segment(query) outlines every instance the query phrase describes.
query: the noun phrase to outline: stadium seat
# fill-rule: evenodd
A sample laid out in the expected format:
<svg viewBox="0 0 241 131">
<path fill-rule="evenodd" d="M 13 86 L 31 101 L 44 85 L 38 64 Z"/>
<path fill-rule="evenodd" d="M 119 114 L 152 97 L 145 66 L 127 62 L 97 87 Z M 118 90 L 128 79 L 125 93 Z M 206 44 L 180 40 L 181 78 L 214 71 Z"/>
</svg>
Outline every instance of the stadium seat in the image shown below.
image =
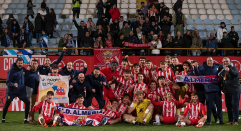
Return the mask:
<svg viewBox="0 0 241 131">
<path fill-rule="evenodd" d="M 59 33 L 57 32 L 53 32 L 53 36 L 54 38 L 58 38 L 59 37 Z"/>
<path fill-rule="evenodd" d="M 82 3 L 89 3 L 89 0 L 82 0 Z"/>
<path fill-rule="evenodd" d="M 5 0 L 6 5 L 7 4 L 12 3 L 12 0 Z"/>
<path fill-rule="evenodd" d="M 174 35 L 174 31 L 172 31 L 171 34 L 172 37 L 176 36 Z"/>
<path fill-rule="evenodd" d="M 67 15 L 71 14 L 70 13 L 70 10 L 68 9 L 64 9 L 62 12 L 62 14 Z"/>
<path fill-rule="evenodd" d="M 2 9 L 8 9 L 9 5 L 7 4 L 3 4 L 2 7 Z"/>
<path fill-rule="evenodd" d="M 197 4 L 197 8 L 202 9 L 204 8 L 204 4 Z"/>
<path fill-rule="evenodd" d="M 181 8 L 186 9 L 188 8 L 188 4 L 183 4 L 183 7 Z M 169 7 L 171 6 L 166 6 Z"/>
<path fill-rule="evenodd" d="M 80 14 L 86 14 L 87 13 L 86 9 L 80 9 Z"/>
<path fill-rule="evenodd" d="M 6 14 L 13 14 L 13 10 L 11 9 L 7 9 Z"/>
<path fill-rule="evenodd" d="M 223 14 L 222 10 L 220 9 L 216 9 L 215 12 L 215 14 Z"/>
<path fill-rule="evenodd" d="M 19 9 L 17 9 L 12 13 L 16 15 L 21 14 L 21 10 Z"/>
<path fill-rule="evenodd" d="M 233 10 L 230 12 L 234 15 L 238 15 L 239 13 L 239 11 L 237 10 Z"/>
<path fill-rule="evenodd" d="M 25 4 L 29 1 L 27 0 L 20 0 L 19 4 L 20 3 Z"/>
<path fill-rule="evenodd" d="M 129 8 L 137 9 L 136 8 L 136 4 L 129 4 Z"/>
<path fill-rule="evenodd" d="M 55 9 L 56 5 L 57 4 L 49 4 L 49 8 L 51 9 L 51 8 Z"/>
<path fill-rule="evenodd" d="M 90 8 L 95 9 L 96 7 L 96 5 L 94 4 L 89 4 L 88 8 Z"/>
<path fill-rule="evenodd" d="M 192 9 L 196 9 L 196 7 L 197 9 L 196 4 L 189 4 L 189 8 Z"/>
<path fill-rule="evenodd" d="M 87 9 L 88 7 L 88 5 L 86 4 L 81 4 L 80 7 L 82 9 Z"/>
<path fill-rule="evenodd" d="M 240 15 L 234 15 L 234 19 L 236 19 L 240 20 L 241 19 Z"/>
<path fill-rule="evenodd" d="M 206 15 L 200 15 L 200 19 L 203 19 L 201 20 L 206 19 L 209 17 Z"/>
<path fill-rule="evenodd" d="M 3 4 L 4 2 L 4 0 L 0 0 L 0 3 Z"/>
<path fill-rule="evenodd" d="M 77 30 L 76 26 L 72 26 L 71 30 L 75 30 L 76 31 Z"/>
<path fill-rule="evenodd" d="M 72 19 L 65 19 L 64 25 L 65 24 L 72 24 L 73 23 Z"/>
<path fill-rule="evenodd" d="M 235 19 L 231 19 L 231 24 L 236 25 L 240 24 L 239 23 L 239 20 Z"/>
<path fill-rule="evenodd" d="M 130 0 L 129 3 L 136 3 L 136 0 Z"/>
<path fill-rule="evenodd" d="M 120 13 L 123 14 L 127 14 L 128 13 L 128 9 L 121 9 Z"/>
<path fill-rule="evenodd" d="M 211 3 L 211 1 L 209 0 L 203 0 L 203 3 Z"/>
<path fill-rule="evenodd" d="M 218 4 L 218 1 L 214 0 L 211 0 L 211 3 L 214 4 Z"/>
<path fill-rule="evenodd" d="M 226 4 L 221 4 L 221 9 L 229 9 L 228 5 Z"/>
<path fill-rule="evenodd" d="M 213 25 L 206 25 L 206 30 L 209 31 L 213 31 L 214 30 Z"/>
<path fill-rule="evenodd" d="M 197 28 L 195 28 L 199 31 L 204 31 L 205 29 L 203 25 L 197 25 Z"/>
<path fill-rule="evenodd" d="M 192 15 L 191 18 L 194 19 L 199 19 L 200 18 L 199 15 Z"/>
<path fill-rule="evenodd" d="M 193 15 L 198 14 L 197 9 L 192 9 L 190 10 L 191 14 L 195 14 Z"/>
<path fill-rule="evenodd" d="M 231 13 L 229 9 L 227 10 L 223 10 L 223 14 L 230 15 Z"/>
<path fill-rule="evenodd" d="M 204 9 L 199 9 L 199 14 L 206 14 L 206 10 Z"/>
<path fill-rule="evenodd" d="M 204 2 L 201 1 L 203 0 L 195 0 L 195 3 L 199 4 Z"/>
<path fill-rule="evenodd" d="M 128 8 L 128 4 L 121 4 L 121 8 Z"/>
<path fill-rule="evenodd" d="M 231 25 L 226 25 L 226 27 L 227 31 L 231 31 Z"/>
<path fill-rule="evenodd" d="M 98 18 L 93 18 L 92 21 L 96 24 L 98 20 Z"/>
<path fill-rule="evenodd" d="M 215 30 L 217 31 L 220 26 L 221 25 L 215 25 Z"/>
<path fill-rule="evenodd" d="M 216 9 L 220 9 L 220 5 L 218 4 L 213 4 L 213 8 Z M 212 0 L 212 1 L 213 1 L 214 0 Z"/>
<path fill-rule="evenodd" d="M 16 4 L 10 4 L 9 9 L 16 9 Z"/>
<path fill-rule="evenodd" d="M 83 20 L 85 24 L 88 20 L 88 17 L 87 17 L 84 19 Z"/>
<path fill-rule="evenodd" d="M 234 4 L 233 0 L 227 0 L 227 3 L 230 4 Z"/>
<path fill-rule="evenodd" d="M 195 28 L 195 26 L 193 25 L 188 25 L 187 28 L 187 30 L 194 30 Z"/>
<path fill-rule="evenodd" d="M 57 39 L 49 39 L 49 44 L 54 45 L 57 43 L 56 40 Z"/>
<path fill-rule="evenodd" d="M 233 15 L 226 15 L 226 19 L 230 20 L 233 19 Z"/>
<path fill-rule="evenodd" d="M 72 0 L 66 0 L 66 3 L 68 3 L 72 4 Z"/>
<path fill-rule="evenodd" d="M 40 0 L 33 0 L 32 3 L 37 4 L 35 3 L 40 4 L 44 1 Z M 51 0 L 50 2 L 54 1 L 55 0 Z M 14 1 L 15 0 L 13 0 L 13 1 Z M 56 1 L 56 3 L 57 3 L 57 2 Z"/>
<path fill-rule="evenodd" d="M 174 25 L 171 26 L 171 31 L 174 31 Z"/>
<path fill-rule="evenodd" d="M 172 3 L 172 1 L 170 0 L 164 0 L 164 3 Z M 135 0 L 135 1 L 136 1 L 137 0 Z"/>
<path fill-rule="evenodd" d="M 239 25 L 234 25 L 235 31 L 241 31 L 241 29 Z"/>
<path fill-rule="evenodd" d="M 230 4 L 229 7 L 229 9 L 233 10 L 237 8 L 236 7 L 234 4 Z"/>
<path fill-rule="evenodd" d="M 237 7 L 240 11 L 241 8 L 241 4 L 238 4 Z"/>
<path fill-rule="evenodd" d="M 61 13 L 61 9 L 55 9 L 55 13 L 56 15 L 60 15 Z"/>
<path fill-rule="evenodd" d="M 213 22 L 213 24 L 217 25 L 221 25 L 219 24 L 221 23 L 219 19 L 214 19 Z"/>
<path fill-rule="evenodd" d="M 205 39 L 207 38 L 207 36 L 205 32 L 199 32 L 199 34 L 200 38 Z"/>
<path fill-rule="evenodd" d="M 56 31 L 61 31 L 61 28 L 59 23 L 57 26 L 56 24 Z"/>
<path fill-rule="evenodd" d="M 33 8 L 37 9 L 40 9 L 40 4 L 34 4 L 37 6 Z"/>
<path fill-rule="evenodd" d="M 222 22 L 225 22 L 225 24 L 230 24 L 230 23 L 228 19 L 222 19 Z"/>
<path fill-rule="evenodd" d="M 185 14 L 189 14 L 189 9 L 182 9 L 182 13 Z"/>
<path fill-rule="evenodd" d="M 195 0 L 188 0 L 188 3 L 195 3 Z"/>
<path fill-rule="evenodd" d="M 58 4 L 59 3 L 63 4 L 67 2 L 64 0 L 59 0 Z"/>
<path fill-rule="evenodd" d="M 188 24 L 194 24 L 193 19 L 187 19 L 186 22 Z"/>
<path fill-rule="evenodd" d="M 241 1 L 239 0 L 235 0 L 236 5 L 237 4 L 241 4 Z"/>
<path fill-rule="evenodd" d="M 208 9 L 212 9 L 212 4 L 205 4 L 205 8 Z"/>
<path fill-rule="evenodd" d="M 219 0 L 219 3 L 222 4 L 226 4 L 226 0 Z"/>
<path fill-rule="evenodd" d="M 211 25 L 212 23 L 213 22 L 209 19 L 204 19 L 204 24 Z"/>
<path fill-rule="evenodd" d="M 195 19 L 195 24 L 201 25 L 202 24 L 203 24 L 201 19 Z"/>
<path fill-rule="evenodd" d="M 212 9 L 208 9 L 207 12 L 207 14 L 214 14 L 214 10 Z"/>
<path fill-rule="evenodd" d="M 19 0 L 14 0 L 11 2 L 15 4 L 19 3 Z"/>
<path fill-rule="evenodd" d="M 24 4 L 18 4 L 16 8 L 20 9 L 24 9 L 24 7 L 25 9 Z"/>
<path fill-rule="evenodd" d="M 97 2 L 97 0 L 89 0 L 89 3 L 93 3 L 96 4 Z"/>
<path fill-rule="evenodd" d="M 136 9 L 129 9 L 129 14 L 136 14 Z"/>
<path fill-rule="evenodd" d="M 65 7 L 63 8 L 71 9 L 72 8 L 71 4 L 65 4 Z"/>
</svg>

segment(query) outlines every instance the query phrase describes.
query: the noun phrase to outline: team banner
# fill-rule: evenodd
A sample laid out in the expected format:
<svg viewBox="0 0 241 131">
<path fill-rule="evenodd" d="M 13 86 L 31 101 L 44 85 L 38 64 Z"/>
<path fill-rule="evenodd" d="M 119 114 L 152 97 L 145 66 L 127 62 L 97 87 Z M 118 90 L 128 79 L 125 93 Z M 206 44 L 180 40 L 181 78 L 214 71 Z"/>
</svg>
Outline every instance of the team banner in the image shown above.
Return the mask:
<svg viewBox="0 0 241 131">
<path fill-rule="evenodd" d="M 24 62 L 24 63 L 28 64 L 31 59 L 33 52 L 34 54 L 34 49 L 4 49 L 4 55 L 14 56 L 21 57 L 23 58 Z"/>
<path fill-rule="evenodd" d="M 68 103 L 69 101 L 68 95 L 69 87 L 69 76 L 50 76 L 40 75 L 39 92 L 38 100 L 39 102 L 45 100 L 47 95 L 48 90 L 49 91 L 53 91 L 54 92 L 54 96 L 53 101 L 56 103 Z"/>
<path fill-rule="evenodd" d="M 177 75 L 176 80 L 176 82 L 180 82 L 191 83 L 217 83 L 219 80 L 217 75 L 200 76 L 195 76 L 181 75 Z"/>
<path fill-rule="evenodd" d="M 57 106 L 57 109 L 60 113 L 61 109 L 63 112 L 62 116 L 62 120 L 61 120 L 65 125 L 74 126 L 83 126 L 88 125 L 92 123 L 93 126 L 99 126 L 99 124 L 104 117 L 101 110 L 87 110 L 79 109 L 69 108 Z"/>
<path fill-rule="evenodd" d="M 124 46 L 128 47 L 132 47 L 136 48 L 141 47 L 151 47 L 153 45 L 150 41 L 149 43 L 138 44 L 126 42 L 125 41 Z"/>
<path fill-rule="evenodd" d="M 120 50 L 120 48 L 109 48 L 107 49 L 95 49 L 94 52 L 94 65 L 99 67 L 101 68 L 106 67 L 106 62 L 112 63 L 111 62 L 115 61 L 120 64 L 122 56 L 122 54 Z"/>
</svg>

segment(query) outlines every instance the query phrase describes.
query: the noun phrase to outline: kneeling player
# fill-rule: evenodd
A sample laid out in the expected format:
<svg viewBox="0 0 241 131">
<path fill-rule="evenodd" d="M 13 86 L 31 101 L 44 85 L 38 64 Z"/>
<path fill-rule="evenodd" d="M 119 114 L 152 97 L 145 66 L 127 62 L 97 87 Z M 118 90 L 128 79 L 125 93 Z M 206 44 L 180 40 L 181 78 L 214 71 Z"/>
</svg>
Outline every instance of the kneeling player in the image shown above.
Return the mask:
<svg viewBox="0 0 241 131">
<path fill-rule="evenodd" d="M 187 105 L 185 110 L 183 116 L 181 116 L 181 123 L 177 123 L 176 126 L 181 127 L 186 126 L 186 124 L 189 125 L 196 125 L 196 127 L 202 127 L 204 124 L 207 118 L 204 106 L 203 105 L 203 104 L 198 101 L 198 97 L 197 93 L 192 93 L 191 96 L 191 100 L 192 102 L 188 104 Z M 189 114 L 189 119 L 186 118 L 187 114 Z"/>
<path fill-rule="evenodd" d="M 107 117 L 107 123 L 105 122 L 107 124 L 113 124 L 117 123 L 121 121 L 120 114 L 118 112 L 118 100 L 113 100 L 110 106 L 107 106 L 105 110 L 104 108 L 103 114 L 105 117 L 106 119 Z"/>
<path fill-rule="evenodd" d="M 53 127 L 57 126 L 59 124 L 60 118 L 58 114 L 54 115 L 54 112 L 58 112 L 56 110 L 56 106 L 54 102 L 53 103 L 54 92 L 50 91 L 48 91 L 47 94 L 47 100 L 42 101 L 39 103 L 40 102 L 36 102 L 32 110 L 34 111 L 32 112 L 36 112 L 40 109 L 41 109 L 41 113 L 38 118 L 39 122 L 39 124 L 40 124 L 45 127 L 48 127 L 48 124 L 52 124 L 53 122 Z"/>
<path fill-rule="evenodd" d="M 152 102 L 148 99 L 144 99 L 143 91 L 137 91 L 135 95 L 136 95 L 137 99 L 137 102 L 131 104 L 130 108 L 128 110 L 128 114 L 125 114 L 123 116 L 123 120 L 124 118 L 126 122 L 132 123 L 136 125 L 142 124 L 143 125 L 148 124 L 152 117 L 153 107 L 154 106 L 150 103 Z M 127 115 L 133 112 L 136 108 L 137 117 L 136 117 L 129 115 Z"/>
</svg>

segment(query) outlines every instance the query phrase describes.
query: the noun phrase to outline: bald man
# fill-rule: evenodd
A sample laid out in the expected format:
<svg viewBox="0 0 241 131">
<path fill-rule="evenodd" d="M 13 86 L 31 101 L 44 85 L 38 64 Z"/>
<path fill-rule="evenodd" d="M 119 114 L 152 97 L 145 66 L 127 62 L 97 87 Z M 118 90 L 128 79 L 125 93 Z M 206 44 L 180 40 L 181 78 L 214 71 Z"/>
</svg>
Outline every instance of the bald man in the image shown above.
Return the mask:
<svg viewBox="0 0 241 131">
<path fill-rule="evenodd" d="M 85 99 L 84 104 L 87 108 L 88 103 L 87 105 L 87 99 L 90 97 L 91 93 L 95 93 L 95 89 L 93 89 L 90 85 L 90 84 L 85 78 L 85 77 L 84 73 L 79 73 L 78 78 L 75 79 L 76 82 L 72 83 L 74 82 L 70 83 L 70 87 L 68 88 L 70 88 L 69 93 L 70 91 L 70 103 L 71 103 L 75 102 L 78 97 L 79 94 L 83 95 Z"/>
</svg>

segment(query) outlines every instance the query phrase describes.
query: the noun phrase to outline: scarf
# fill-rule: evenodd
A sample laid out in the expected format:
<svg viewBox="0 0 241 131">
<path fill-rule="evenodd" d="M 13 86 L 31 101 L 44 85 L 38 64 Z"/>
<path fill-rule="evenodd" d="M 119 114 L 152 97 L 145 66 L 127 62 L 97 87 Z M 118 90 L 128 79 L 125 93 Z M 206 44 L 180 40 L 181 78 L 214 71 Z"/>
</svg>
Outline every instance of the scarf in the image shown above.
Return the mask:
<svg viewBox="0 0 241 131">
<path fill-rule="evenodd" d="M 5 37 L 6 37 L 7 46 L 5 47 L 9 47 L 10 45 L 10 39 L 8 35 L 6 33 Z"/>
<path fill-rule="evenodd" d="M 26 26 L 26 34 L 29 34 L 29 30 L 27 29 L 29 29 L 28 25 L 29 26 L 27 21 Z"/>
<path fill-rule="evenodd" d="M 226 37 L 223 36 L 224 39 L 228 39 L 229 38 L 228 34 Z"/>
</svg>

